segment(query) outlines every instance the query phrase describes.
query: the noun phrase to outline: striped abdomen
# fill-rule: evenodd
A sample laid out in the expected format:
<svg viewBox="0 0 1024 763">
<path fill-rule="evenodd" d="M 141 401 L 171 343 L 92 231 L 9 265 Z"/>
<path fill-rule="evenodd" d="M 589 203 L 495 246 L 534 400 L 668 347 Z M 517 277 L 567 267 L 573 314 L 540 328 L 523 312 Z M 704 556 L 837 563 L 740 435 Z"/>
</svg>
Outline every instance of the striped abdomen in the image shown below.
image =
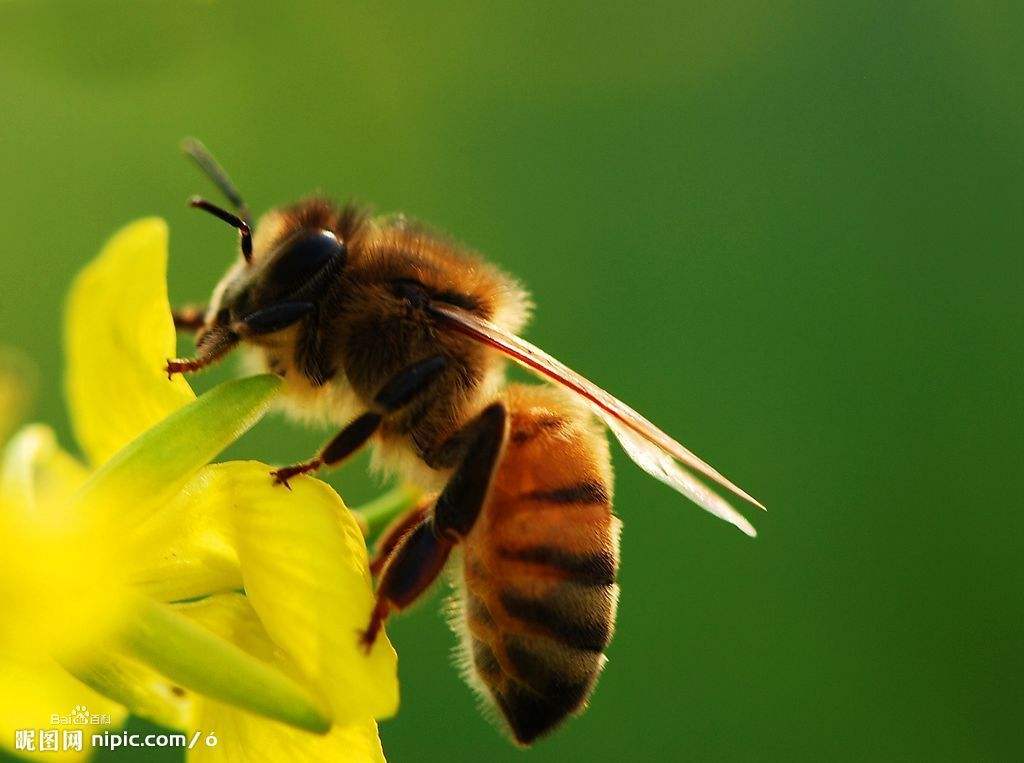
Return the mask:
<svg viewBox="0 0 1024 763">
<path fill-rule="evenodd" d="M 459 618 L 467 674 L 472 684 L 495 703 L 519 743 L 528 744 L 583 707 L 605 662 L 603 652 L 611 637 L 616 613 L 619 521 L 611 512 L 612 483 L 609 453 L 603 430 L 565 392 L 549 387 L 511 385 L 505 392 L 510 417 L 509 438 L 486 505 L 463 545 L 462 582 Z"/>
</svg>

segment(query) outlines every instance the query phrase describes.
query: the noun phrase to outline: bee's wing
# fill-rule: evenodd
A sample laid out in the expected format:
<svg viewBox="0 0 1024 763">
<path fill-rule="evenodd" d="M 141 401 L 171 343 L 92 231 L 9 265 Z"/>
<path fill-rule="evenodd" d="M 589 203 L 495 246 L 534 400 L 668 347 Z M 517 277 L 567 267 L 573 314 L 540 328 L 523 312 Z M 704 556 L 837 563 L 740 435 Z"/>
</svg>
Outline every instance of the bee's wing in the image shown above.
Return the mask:
<svg viewBox="0 0 1024 763">
<path fill-rule="evenodd" d="M 762 504 L 631 408 L 536 346 L 465 310 L 433 302 L 430 309 L 447 327 L 499 351 L 535 372 L 576 392 L 610 428 L 632 460 L 649 474 L 672 487 L 711 513 L 733 524 L 752 538 L 756 533 L 751 524 L 728 503 L 680 466 L 680 463 L 698 472 L 763 510 Z"/>
</svg>

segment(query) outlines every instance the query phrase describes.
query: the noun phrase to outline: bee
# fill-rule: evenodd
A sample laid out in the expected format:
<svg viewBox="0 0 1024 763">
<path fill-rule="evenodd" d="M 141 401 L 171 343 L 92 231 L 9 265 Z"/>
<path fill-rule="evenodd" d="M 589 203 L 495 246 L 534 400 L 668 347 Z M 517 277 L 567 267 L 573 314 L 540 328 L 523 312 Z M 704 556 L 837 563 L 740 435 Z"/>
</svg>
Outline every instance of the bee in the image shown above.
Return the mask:
<svg viewBox="0 0 1024 763">
<path fill-rule="evenodd" d="M 239 253 L 205 308 L 184 309 L 174 315 L 178 329 L 196 331 L 196 356 L 167 362 L 168 374 L 199 371 L 243 344 L 258 367 L 282 377 L 284 403 L 299 417 L 335 423 L 341 430 L 310 460 L 275 470 L 272 478 L 285 487 L 294 476 L 338 465 L 364 445 L 372 444 L 374 463 L 422 486 L 430 497 L 394 522 L 380 540 L 370 568 L 377 578 L 376 603 L 361 641 L 371 646 L 387 616 L 415 602 L 448 567 L 455 587 L 451 616 L 467 681 L 499 714 L 516 743 L 527 746 L 585 707 L 605 662 L 604 653 L 613 634 L 617 606 L 620 521 L 612 512 L 612 468 L 605 427 L 611 430 L 634 463 L 703 507 L 753 537 L 753 526 L 697 476 L 712 481 L 757 506 L 763 506 L 637 412 L 519 336 L 532 310 L 529 298 L 519 281 L 443 236 L 403 216 L 375 217 L 364 207 L 313 197 L 269 211 L 254 229 L 246 205 L 225 172 L 199 141 L 187 140 L 184 149 L 231 203 L 234 213 L 197 197 L 190 203 L 238 229 Z M 521 364 L 554 385 L 504 384 L 507 360 Z"/>
</svg>

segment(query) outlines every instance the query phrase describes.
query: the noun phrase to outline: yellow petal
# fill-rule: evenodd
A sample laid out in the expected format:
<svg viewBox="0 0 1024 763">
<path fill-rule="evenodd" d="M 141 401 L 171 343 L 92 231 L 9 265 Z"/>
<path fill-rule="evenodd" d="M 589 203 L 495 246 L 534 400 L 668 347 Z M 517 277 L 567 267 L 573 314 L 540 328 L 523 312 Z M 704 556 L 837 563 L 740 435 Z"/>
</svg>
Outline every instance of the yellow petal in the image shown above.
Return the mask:
<svg viewBox="0 0 1024 763">
<path fill-rule="evenodd" d="M 265 464 L 236 462 L 208 467 L 210 479 L 223 485 L 220 489 L 230 502 L 230 511 L 245 590 L 267 633 L 329 702 L 336 724 L 345 725 L 370 717 L 381 718 L 393 715 L 398 705 L 397 657 L 383 631 L 368 656 L 359 643 L 359 632 L 367 626 L 374 602 L 366 551 L 360 528 L 335 492 L 327 485 L 310 477 L 292 480 L 292 491 L 273 484 Z"/>
<path fill-rule="evenodd" d="M 59 511 L 79 487 L 85 482 L 87 475 L 85 467 L 59 447 L 53 430 L 44 425 L 35 424 L 24 427 L 7 446 L 0 483 L 0 491 L 11 503 L 33 508 L 36 512 L 49 509 Z"/>
<path fill-rule="evenodd" d="M 127 541 L 133 548 L 126 573 L 129 581 L 136 589 L 154 598 L 168 602 L 185 600 L 241 589 L 243 585 L 234 538 L 234 530 L 229 513 L 232 507 L 231 482 L 218 476 L 223 472 L 207 466 L 197 474 L 166 507 L 160 510 L 142 525 Z"/>
<path fill-rule="evenodd" d="M 77 497 L 77 509 L 86 513 L 99 512 L 106 521 L 117 524 L 121 530 L 134 530 L 158 508 L 165 506 L 176 496 L 200 468 L 254 424 L 266 411 L 281 382 L 269 374 L 223 383 L 155 425 L 119 451 L 84 485 Z"/>
<path fill-rule="evenodd" d="M 376 723 L 370 719 L 344 726 L 334 726 L 328 734 L 320 736 L 285 726 L 210 700 L 199 699 L 195 725 L 197 729 L 216 729 L 216 746 L 208 747 L 204 738 L 186 755 L 189 762 L 214 763 L 218 761 L 263 763 L 267 761 L 285 761 L 297 763 L 384 763 L 385 759 L 381 747 Z"/>
<path fill-rule="evenodd" d="M 130 540 L 137 548 L 130 558 L 129 583 L 151 597 L 167 602 L 182 601 L 241 589 L 243 584 L 230 512 L 235 502 L 233 492 L 236 488 L 234 481 L 226 477 L 230 466 L 203 468 L 174 500 L 142 525 Z M 411 507 L 420 499 L 423 491 L 405 484 L 395 488 L 357 510 L 345 513 L 356 520 L 364 537 L 375 535 L 398 514 Z M 270 486 L 271 499 L 289 500 L 288 494 Z M 249 467 L 244 467 L 243 474 L 250 475 Z M 264 471 L 269 473 L 272 467 L 264 466 Z"/>
<path fill-rule="evenodd" d="M 29 646 L 38 654 L 64 653 L 81 649 L 113 627 L 123 611 L 123 599 L 113 537 L 99 533 L 80 515 L 70 509 L 68 498 L 85 476 L 83 468 L 57 446 L 51 429 L 35 424 L 18 433 L 6 449 L 0 481 L 0 612 L 0 651 Z"/>
<path fill-rule="evenodd" d="M 197 697 L 194 724 L 197 729 L 215 730 L 217 744 L 208 746 L 206 736 L 188 755 L 189 761 L 229 761 L 243 763 L 247 761 L 292 761 L 303 762 L 336 761 L 340 763 L 382 763 L 384 759 L 375 722 L 367 716 L 350 724 L 334 726 L 327 735 L 319 735 L 305 732 L 204 697 Z M 253 656 L 274 664 L 284 672 L 299 677 L 299 672 L 294 662 L 270 639 L 245 596 L 238 594 L 224 594 L 191 604 L 180 606 L 179 610 L 213 632 L 235 643 Z"/>
<path fill-rule="evenodd" d="M 90 733 L 100 733 L 106 728 L 122 724 L 126 713 L 120 706 L 76 680 L 50 658 L 26 658 L 3 654 L 0 658 L 0 746 L 14 751 L 17 730 L 34 730 L 37 752 L 29 755 L 37 760 L 68 761 L 84 760 L 90 753 Z M 60 750 L 63 745 L 63 731 L 83 731 L 83 752 Z M 57 730 L 58 750 L 38 752 L 41 731 Z M 71 720 L 77 705 L 87 709 L 88 715 L 108 722 L 96 724 L 64 723 Z M 18 750 L 16 754 L 25 755 L 26 751 Z"/>
<path fill-rule="evenodd" d="M 98 257 L 74 281 L 67 304 L 65 326 L 67 369 L 65 380 L 72 424 L 79 443 L 93 465 L 101 464 L 137 436 L 195 397 L 181 376 L 169 381 L 163 370 L 166 360 L 176 354 L 175 334 L 166 292 L 167 228 L 163 220 L 150 217 L 128 225 L 109 240 Z"/>
</svg>

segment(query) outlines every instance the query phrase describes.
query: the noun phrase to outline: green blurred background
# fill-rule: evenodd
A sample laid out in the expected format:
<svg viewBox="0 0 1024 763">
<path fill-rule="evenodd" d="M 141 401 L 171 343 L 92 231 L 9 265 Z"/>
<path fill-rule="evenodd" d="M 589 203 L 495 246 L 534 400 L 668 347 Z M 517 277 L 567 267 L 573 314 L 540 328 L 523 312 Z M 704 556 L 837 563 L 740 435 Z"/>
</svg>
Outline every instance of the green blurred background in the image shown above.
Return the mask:
<svg viewBox="0 0 1024 763">
<path fill-rule="evenodd" d="M 221 225 L 184 207 L 188 194 L 214 191 L 177 153 L 181 136 L 200 135 L 220 157 L 257 210 L 317 189 L 421 217 L 454 234 L 526 280 L 539 306 L 528 336 L 633 404 L 764 501 L 771 511 L 753 516 L 761 537 L 751 541 L 643 475 L 616 450 L 618 511 L 624 521 L 621 610 L 607 669 L 588 712 L 528 753 L 517 752 L 483 719 L 450 663 L 451 636 L 439 612 L 440 593 L 389 628 L 400 655 L 402 711 L 380 729 L 390 760 L 996 760 L 1020 757 L 1022 693 L 1021 440 L 1024 12 L 1013 3 L 726 2 L 710 3 L 339 4 L 182 3 L 0 5 L 1 170 L 0 343 L 19 346 L 39 365 L 40 389 L 32 417 L 54 423 L 71 444 L 61 393 L 60 310 L 70 279 L 116 228 L 139 215 L 162 214 L 171 225 L 170 293 L 179 302 L 203 299 L 231 257 L 232 237 Z M 287 463 L 310 453 L 327 435 L 270 418 L 233 449 L 233 455 Z M 353 505 L 378 493 L 362 459 L 328 478 Z M 220 368 L 197 382 L 203 389 L 232 372 Z"/>
</svg>

